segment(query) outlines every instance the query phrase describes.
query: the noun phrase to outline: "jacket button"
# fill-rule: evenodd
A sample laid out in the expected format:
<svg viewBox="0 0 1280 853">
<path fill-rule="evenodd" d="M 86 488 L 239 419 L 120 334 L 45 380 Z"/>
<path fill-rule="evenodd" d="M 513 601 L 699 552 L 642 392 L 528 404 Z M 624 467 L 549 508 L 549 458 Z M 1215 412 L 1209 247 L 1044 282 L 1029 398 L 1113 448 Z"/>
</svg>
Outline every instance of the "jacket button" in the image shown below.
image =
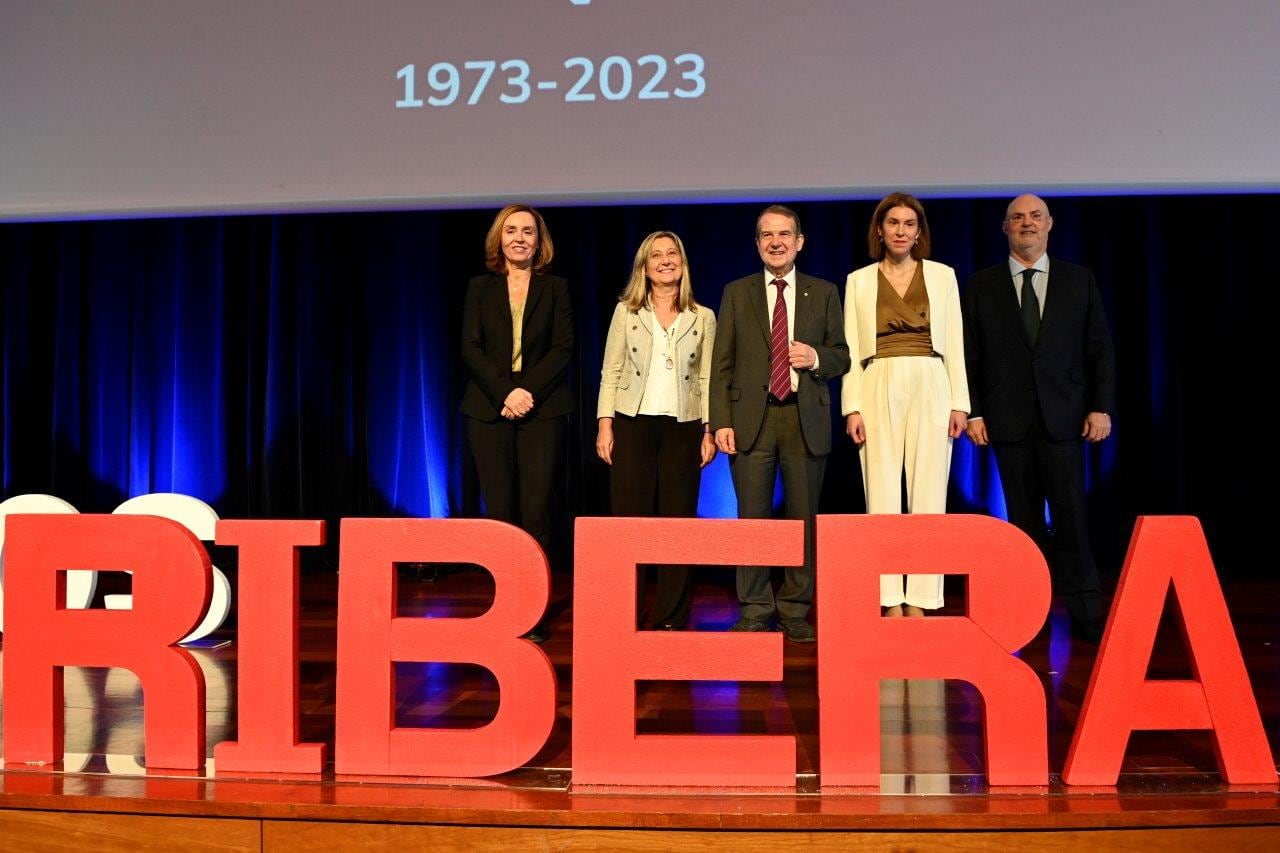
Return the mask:
<svg viewBox="0 0 1280 853">
<path fill-rule="evenodd" d="M 689 375 L 685 375 L 684 378 L 685 380 L 689 380 L 690 378 L 690 376 Z"/>
<path fill-rule="evenodd" d="M 637 330 L 638 326 L 634 325 L 630 328 L 632 328 L 632 330 Z"/>
<path fill-rule="evenodd" d="M 696 354 L 691 354 L 689 358 L 692 362 L 696 357 Z"/>
<path fill-rule="evenodd" d="M 698 334 L 697 330 L 695 330 L 691 333 L 695 336 Z"/>
<path fill-rule="evenodd" d="M 635 372 L 636 376 L 641 376 L 640 371 L 636 370 L 638 371 Z"/>
<path fill-rule="evenodd" d="M 636 352 L 638 348 L 634 347 L 630 350 L 633 352 Z"/>
</svg>

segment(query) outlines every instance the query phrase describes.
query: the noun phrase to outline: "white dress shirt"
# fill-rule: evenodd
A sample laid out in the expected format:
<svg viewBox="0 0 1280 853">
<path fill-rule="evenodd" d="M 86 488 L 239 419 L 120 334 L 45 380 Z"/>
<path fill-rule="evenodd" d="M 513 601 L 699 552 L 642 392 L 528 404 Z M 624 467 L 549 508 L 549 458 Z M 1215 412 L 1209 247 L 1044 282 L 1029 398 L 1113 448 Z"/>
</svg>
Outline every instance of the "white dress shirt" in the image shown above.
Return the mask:
<svg viewBox="0 0 1280 853">
<path fill-rule="evenodd" d="M 638 414 L 646 415 L 678 417 L 678 384 L 677 369 L 682 366 L 675 363 L 675 342 L 679 335 L 680 322 L 686 312 L 679 312 L 668 329 L 663 329 L 656 312 L 650 309 L 652 342 L 649 368 L 639 407 Z M 668 358 L 672 364 L 668 368 Z"/>
<path fill-rule="evenodd" d="M 1018 304 L 1021 305 L 1022 279 L 1022 272 L 1028 268 L 1036 271 L 1032 278 L 1032 286 L 1037 298 L 1040 314 L 1043 318 L 1049 273 L 1049 258 L 1046 252 L 1040 256 L 1034 264 L 1028 267 L 1013 255 L 1009 255 L 1008 262 L 1009 269 L 1012 277 Z"/>
<path fill-rule="evenodd" d="M 783 289 L 784 301 L 787 311 L 787 321 L 788 325 L 787 336 L 788 344 L 795 340 L 794 334 L 796 299 L 796 269 L 794 264 L 790 271 L 780 278 L 788 283 Z M 764 272 L 766 285 L 767 315 L 771 330 L 778 289 L 773 282 L 779 278 L 766 268 Z M 794 394 L 798 389 L 798 373 L 793 367 L 790 371 L 790 389 Z M 811 369 L 817 370 L 816 357 L 815 364 Z"/>
</svg>

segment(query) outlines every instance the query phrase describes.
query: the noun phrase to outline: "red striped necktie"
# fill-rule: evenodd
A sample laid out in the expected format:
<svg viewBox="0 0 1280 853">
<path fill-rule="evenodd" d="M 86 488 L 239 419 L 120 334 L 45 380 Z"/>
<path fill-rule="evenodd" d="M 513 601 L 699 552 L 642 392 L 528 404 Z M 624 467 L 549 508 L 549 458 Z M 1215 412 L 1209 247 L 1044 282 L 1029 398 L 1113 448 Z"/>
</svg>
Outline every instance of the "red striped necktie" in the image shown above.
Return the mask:
<svg viewBox="0 0 1280 853">
<path fill-rule="evenodd" d="M 784 293 L 787 282 L 782 279 L 776 279 L 771 283 L 778 289 L 772 319 L 770 359 L 771 368 L 770 391 L 778 401 L 785 401 L 791 393 L 790 370 L 788 351 L 788 316 Z"/>
</svg>

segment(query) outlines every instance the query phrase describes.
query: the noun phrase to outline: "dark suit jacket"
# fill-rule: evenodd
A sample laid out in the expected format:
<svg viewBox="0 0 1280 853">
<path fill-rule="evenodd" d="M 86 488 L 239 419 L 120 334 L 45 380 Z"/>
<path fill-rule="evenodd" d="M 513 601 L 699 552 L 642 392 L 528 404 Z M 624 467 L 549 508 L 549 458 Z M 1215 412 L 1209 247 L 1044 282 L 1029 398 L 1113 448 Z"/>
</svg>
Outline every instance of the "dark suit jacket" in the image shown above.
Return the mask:
<svg viewBox="0 0 1280 853">
<path fill-rule="evenodd" d="M 758 437 L 765 414 L 770 373 L 771 318 L 768 314 L 764 271 L 726 285 L 718 318 L 710 390 L 710 424 L 713 431 L 727 426 L 735 429 L 735 443 L 738 451 L 750 451 Z M 850 368 L 850 358 L 844 335 L 843 320 L 837 289 L 831 282 L 797 273 L 796 284 L 794 339 L 814 347 L 818 354 L 819 372 L 799 371 L 797 398 L 802 431 L 809 452 L 817 456 L 831 452 L 830 394 L 827 382 L 844 374 Z"/>
<path fill-rule="evenodd" d="M 511 377 L 512 321 L 505 275 L 490 273 L 473 278 L 469 283 L 464 309 L 461 354 L 469 378 L 460 409 L 465 415 L 486 421 L 498 419 L 505 399 L 514 388 L 523 387 L 531 393 L 535 404 L 530 417 L 545 418 L 561 416 L 573 410 L 574 402 L 566 381 L 574 341 L 572 311 L 566 280 L 556 276 L 535 273 L 530 282 L 523 315 L 522 344 L 522 378 L 518 385 Z"/>
<path fill-rule="evenodd" d="M 1035 347 L 1030 345 L 1021 322 L 1018 300 L 1007 260 L 976 273 L 968 280 L 963 300 L 965 350 L 972 417 L 984 417 L 989 438 L 994 441 L 1018 441 L 1025 437 L 1034 420 L 1037 400 L 1049 434 L 1058 441 L 1079 437 L 1086 413 L 1114 411 L 1115 358 L 1110 334 L 1095 276 L 1089 269 L 1051 257 L 1046 301 Z"/>
</svg>

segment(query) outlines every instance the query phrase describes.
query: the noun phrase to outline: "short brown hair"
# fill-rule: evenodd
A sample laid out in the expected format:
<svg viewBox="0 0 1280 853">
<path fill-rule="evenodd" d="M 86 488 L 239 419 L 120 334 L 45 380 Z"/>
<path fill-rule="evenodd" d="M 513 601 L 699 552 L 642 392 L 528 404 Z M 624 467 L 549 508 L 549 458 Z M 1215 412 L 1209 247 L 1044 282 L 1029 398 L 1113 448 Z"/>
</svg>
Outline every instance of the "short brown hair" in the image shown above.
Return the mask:
<svg viewBox="0 0 1280 853">
<path fill-rule="evenodd" d="M 762 211 L 757 217 L 755 230 L 755 234 L 758 239 L 760 233 L 759 222 L 765 215 L 772 214 L 785 216 L 791 219 L 794 224 L 795 236 L 799 237 L 803 235 L 799 216 L 793 209 L 781 204 L 773 204 Z"/>
<path fill-rule="evenodd" d="M 911 249 L 911 256 L 918 260 L 929 258 L 931 247 L 930 232 L 925 211 L 922 204 L 913 196 L 907 193 L 896 192 L 887 196 L 879 202 L 872 216 L 868 232 L 868 249 L 870 257 L 877 261 L 883 259 L 886 251 L 879 232 L 889 211 L 895 207 L 906 207 L 912 210 L 918 218 L 919 230 L 918 239 Z"/>
<path fill-rule="evenodd" d="M 486 236 L 484 245 L 486 266 L 492 273 L 507 273 L 507 262 L 501 250 L 501 232 L 507 218 L 516 213 L 523 212 L 531 214 L 535 221 L 538 234 L 538 250 L 532 265 L 533 272 L 542 273 L 548 269 L 554 256 L 554 246 L 544 219 L 536 209 L 524 204 L 510 204 L 498 212 Z"/>
</svg>

